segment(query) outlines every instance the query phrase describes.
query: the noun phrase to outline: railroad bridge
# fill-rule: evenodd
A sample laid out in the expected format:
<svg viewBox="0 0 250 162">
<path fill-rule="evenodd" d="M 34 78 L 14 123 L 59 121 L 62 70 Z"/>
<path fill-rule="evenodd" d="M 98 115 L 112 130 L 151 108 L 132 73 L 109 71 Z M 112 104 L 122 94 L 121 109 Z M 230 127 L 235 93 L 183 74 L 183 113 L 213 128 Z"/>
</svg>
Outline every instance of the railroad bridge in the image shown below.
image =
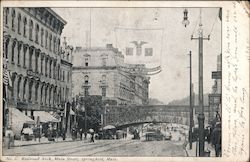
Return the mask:
<svg viewBox="0 0 250 162">
<path fill-rule="evenodd" d="M 189 105 L 145 105 L 139 106 L 135 105 L 131 105 L 129 106 L 106 106 L 104 112 L 104 125 L 113 125 L 117 127 L 123 127 L 145 123 L 157 122 L 158 123 L 176 123 L 185 125 L 189 125 L 189 115 L 190 117 L 189 109 L 190 111 Z M 204 113 L 206 118 L 204 119 L 207 119 L 209 112 L 209 108 L 208 106 L 204 106 Z M 199 110 L 198 106 L 194 106 L 194 118 L 196 118 L 195 114 L 199 114 Z"/>
</svg>

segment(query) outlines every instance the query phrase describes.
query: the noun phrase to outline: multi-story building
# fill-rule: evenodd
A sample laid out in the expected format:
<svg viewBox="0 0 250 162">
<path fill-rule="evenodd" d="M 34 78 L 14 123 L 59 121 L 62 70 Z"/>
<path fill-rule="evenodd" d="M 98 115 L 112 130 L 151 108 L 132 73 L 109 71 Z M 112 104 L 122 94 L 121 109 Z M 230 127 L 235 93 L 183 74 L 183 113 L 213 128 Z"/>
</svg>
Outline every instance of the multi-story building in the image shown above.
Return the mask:
<svg viewBox="0 0 250 162">
<path fill-rule="evenodd" d="M 101 95 L 103 100 L 111 100 L 115 101 L 114 103 L 119 105 L 124 104 L 148 104 L 148 93 L 149 77 L 143 75 L 132 73 L 127 69 L 131 69 L 136 66 L 145 67 L 141 65 L 124 64 L 124 57 L 120 51 L 112 46 L 113 45 L 108 43 L 106 47 L 98 47 L 86 48 L 76 47 L 73 53 L 73 72 L 72 76 L 73 82 L 73 96 L 82 95 L 80 96 L 95 95 Z"/>
<path fill-rule="evenodd" d="M 60 37 L 66 21 L 63 19 L 50 8 L 11 8 L 5 7 L 3 17 L 3 46 L 4 51 L 3 56 L 4 64 L 10 73 L 11 83 L 11 87 L 7 91 L 6 100 L 9 108 L 17 108 L 25 114 L 33 119 L 37 112 L 40 111 L 55 113 L 63 109 L 63 103 L 71 99 L 66 96 L 70 96 L 71 88 L 71 69 L 72 71 L 71 57 L 72 47 L 66 46 L 66 42 L 61 48 Z"/>
<path fill-rule="evenodd" d="M 210 111 L 209 116 L 209 120 L 212 121 L 215 116 L 215 113 L 217 113 L 221 116 L 222 111 L 221 107 L 222 99 L 222 65 L 222 54 L 221 54 L 217 56 L 217 71 L 212 72 L 212 79 L 214 79 L 214 84 L 212 88 L 212 92 L 213 93 L 209 94 L 209 105 Z"/>
</svg>

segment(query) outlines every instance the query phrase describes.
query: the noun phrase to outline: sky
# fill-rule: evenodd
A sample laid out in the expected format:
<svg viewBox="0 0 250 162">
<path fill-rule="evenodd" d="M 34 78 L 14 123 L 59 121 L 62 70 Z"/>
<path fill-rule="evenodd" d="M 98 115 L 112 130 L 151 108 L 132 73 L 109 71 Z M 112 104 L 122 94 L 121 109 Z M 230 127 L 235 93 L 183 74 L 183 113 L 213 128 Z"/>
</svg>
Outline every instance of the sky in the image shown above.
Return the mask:
<svg viewBox="0 0 250 162">
<path fill-rule="evenodd" d="M 163 28 L 163 40 L 161 46 L 162 50 L 161 55 L 161 62 L 162 72 L 156 75 L 150 76 L 149 97 L 158 99 L 166 104 L 171 101 L 189 96 L 189 51 L 192 51 L 192 78 L 194 86 L 194 90 L 198 95 L 198 40 L 191 40 L 191 35 L 198 38 L 198 30 L 200 13 L 203 26 L 204 38 L 210 33 L 210 41 L 204 40 L 203 45 L 203 63 L 204 85 L 203 87 L 204 93 L 211 93 L 214 81 L 211 77 L 211 72 L 217 70 L 217 57 L 221 52 L 221 22 L 218 16 L 219 8 L 202 8 L 201 13 L 199 8 L 187 8 L 188 12 L 188 17 L 190 24 L 186 27 L 182 24 L 184 8 L 92 8 L 90 11 L 90 8 L 51 8 L 64 19 L 68 22 L 67 23 L 62 32 L 62 37 L 66 37 L 68 43 L 74 47 L 79 46 L 86 47 L 86 31 L 89 31 L 91 25 L 91 47 L 103 47 L 109 44 L 117 45 L 117 41 L 115 27 L 148 28 Z"/>
</svg>

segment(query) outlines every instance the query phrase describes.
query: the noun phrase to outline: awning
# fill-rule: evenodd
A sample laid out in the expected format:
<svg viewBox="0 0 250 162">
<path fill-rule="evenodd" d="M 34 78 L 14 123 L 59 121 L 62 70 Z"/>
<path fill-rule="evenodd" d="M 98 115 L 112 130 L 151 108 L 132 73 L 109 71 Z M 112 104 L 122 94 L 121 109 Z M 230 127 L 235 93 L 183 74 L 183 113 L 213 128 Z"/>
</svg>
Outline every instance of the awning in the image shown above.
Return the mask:
<svg viewBox="0 0 250 162">
<path fill-rule="evenodd" d="M 35 124 L 35 121 L 33 120 L 29 117 L 22 113 L 22 112 L 15 108 L 9 108 L 10 114 L 10 121 L 12 126 L 11 127 L 14 133 L 16 134 L 20 134 L 23 127 L 23 124 L 26 123 L 31 124 Z"/>
<path fill-rule="evenodd" d="M 44 111 L 34 111 L 34 115 L 35 117 L 39 116 L 40 123 L 41 122 L 45 123 L 48 122 L 61 122 L 59 120 L 54 117 L 49 113 Z"/>
</svg>

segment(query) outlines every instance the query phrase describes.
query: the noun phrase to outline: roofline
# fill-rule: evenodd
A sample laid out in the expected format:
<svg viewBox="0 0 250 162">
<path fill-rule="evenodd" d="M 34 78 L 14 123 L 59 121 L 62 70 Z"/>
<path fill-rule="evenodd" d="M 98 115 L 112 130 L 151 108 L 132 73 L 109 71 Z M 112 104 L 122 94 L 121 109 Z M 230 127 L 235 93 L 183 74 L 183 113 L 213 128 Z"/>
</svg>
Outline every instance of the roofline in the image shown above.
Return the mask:
<svg viewBox="0 0 250 162">
<path fill-rule="evenodd" d="M 64 24 L 62 25 L 66 25 L 67 24 L 66 20 L 65 20 L 55 12 L 55 11 L 48 7 L 44 8 L 46 9 L 50 12 L 58 19 Z"/>
</svg>

